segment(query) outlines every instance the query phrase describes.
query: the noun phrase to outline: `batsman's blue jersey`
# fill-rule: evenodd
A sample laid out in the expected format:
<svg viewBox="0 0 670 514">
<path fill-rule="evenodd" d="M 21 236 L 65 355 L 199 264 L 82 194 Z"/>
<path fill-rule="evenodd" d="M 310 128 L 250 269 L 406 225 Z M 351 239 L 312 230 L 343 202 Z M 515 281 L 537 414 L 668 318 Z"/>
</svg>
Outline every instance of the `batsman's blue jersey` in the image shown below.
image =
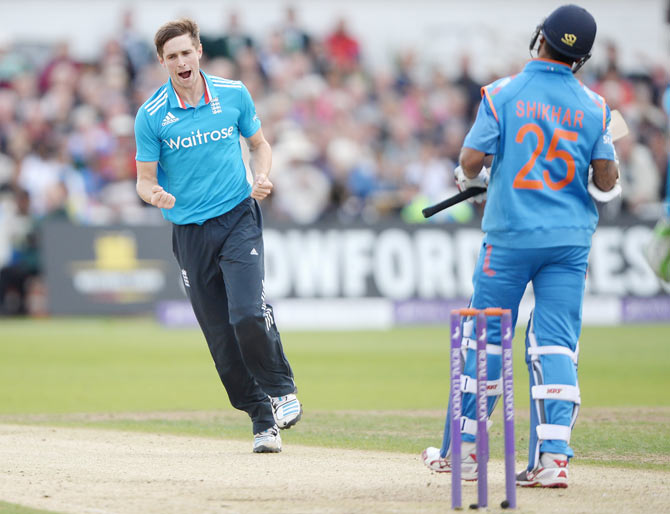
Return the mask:
<svg viewBox="0 0 670 514">
<path fill-rule="evenodd" d="M 136 160 L 147 162 L 158 162 L 158 183 L 176 198 L 174 208 L 162 210 L 164 218 L 176 224 L 202 223 L 231 210 L 250 194 L 251 188 L 247 180 L 240 144 L 240 135 L 246 138 L 253 136 L 261 126 L 250 93 L 241 82 L 224 79 L 201 72 L 205 80 L 205 94 L 197 106 L 188 106 L 176 93 L 170 80 L 155 92 L 139 109 L 135 122 L 135 133 L 137 149 Z"/>
<path fill-rule="evenodd" d="M 482 100 L 475 123 L 466 137 L 463 146 L 494 155 L 482 228 L 488 244 L 514 248 L 536 248 L 562 246 L 589 246 L 598 221 L 597 208 L 587 190 L 589 163 L 595 159 L 614 160 L 615 155 L 609 130 L 610 112 L 604 99 L 579 82 L 566 64 L 542 59 L 529 61 L 520 74 L 498 80 L 482 89 Z"/>
</svg>

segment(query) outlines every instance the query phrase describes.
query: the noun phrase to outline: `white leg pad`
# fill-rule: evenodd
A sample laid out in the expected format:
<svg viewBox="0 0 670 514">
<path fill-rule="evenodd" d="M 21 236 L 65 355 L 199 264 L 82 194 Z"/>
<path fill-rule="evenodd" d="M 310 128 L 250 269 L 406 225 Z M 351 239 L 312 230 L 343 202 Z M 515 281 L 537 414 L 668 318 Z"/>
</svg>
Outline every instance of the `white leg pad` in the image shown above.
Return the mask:
<svg viewBox="0 0 670 514">
<path fill-rule="evenodd" d="M 501 345 L 487 344 L 486 350 L 488 354 L 498 355 L 502 355 L 502 349 Z M 467 338 L 463 337 L 462 344 L 466 349 L 476 350 L 476 340 L 471 338 Z"/>
<path fill-rule="evenodd" d="M 531 389 L 531 395 L 534 400 L 559 400 L 570 401 L 576 404 L 581 404 L 580 393 L 579 387 L 575 386 L 559 384 L 545 384 L 543 385 L 534 385 Z"/>
<path fill-rule="evenodd" d="M 472 336 L 474 325 L 474 319 L 470 319 L 464 322 L 463 323 L 463 338 L 471 338 Z"/>
<path fill-rule="evenodd" d="M 569 357 L 576 371 L 578 363 L 579 351 L 579 341 L 576 342 L 574 352 L 563 346 L 553 345 L 539 346 L 534 329 L 534 312 L 530 319 L 530 324 L 527 336 L 526 348 L 530 359 L 531 395 L 531 403 L 536 419 L 535 433 L 531 435 L 531 452 L 529 465 L 534 469 L 538 468 L 540 455 L 540 448 L 542 441 L 551 440 L 570 442 L 571 430 L 575 423 L 578 414 L 581 401 L 580 397 L 579 384 L 572 385 L 562 384 L 545 384 L 541 361 L 543 356 L 552 355 L 563 355 Z M 573 403 L 572 415 L 568 426 L 546 423 L 543 400 L 561 400 Z M 563 364 L 568 365 L 565 361 Z"/>
<path fill-rule="evenodd" d="M 532 360 L 537 360 L 540 355 L 559 354 L 565 355 L 571 358 L 571 359 L 576 365 L 578 361 L 578 355 L 579 351 L 578 349 L 574 352 L 567 348 L 560 346 L 529 346 L 528 350 L 528 354 L 530 355 Z"/>
<path fill-rule="evenodd" d="M 536 427 L 537 436 L 539 440 L 563 440 L 568 443 L 570 442 L 571 430 L 570 426 L 546 424 L 541 424 Z"/>
<path fill-rule="evenodd" d="M 467 393 L 476 394 L 476 387 L 477 381 L 473 378 L 466 375 L 461 375 L 461 392 Z M 496 379 L 498 380 L 487 381 L 487 396 L 500 396 L 502 393 L 502 378 Z"/>
<path fill-rule="evenodd" d="M 468 418 L 464 416 L 461 419 L 461 432 L 468 434 L 473 436 L 477 434 L 477 424 L 476 420 Z M 487 422 L 487 430 L 489 430 L 493 423 L 490 419 Z"/>
</svg>

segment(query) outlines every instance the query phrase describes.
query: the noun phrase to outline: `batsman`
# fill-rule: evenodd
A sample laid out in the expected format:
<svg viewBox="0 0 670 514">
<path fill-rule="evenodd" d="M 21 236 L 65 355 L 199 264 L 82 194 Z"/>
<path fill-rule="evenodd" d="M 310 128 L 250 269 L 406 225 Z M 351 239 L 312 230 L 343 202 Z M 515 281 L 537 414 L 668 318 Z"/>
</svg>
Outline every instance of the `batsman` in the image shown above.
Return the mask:
<svg viewBox="0 0 670 514">
<path fill-rule="evenodd" d="M 577 370 L 587 260 L 598 217 L 595 201 L 608 201 L 620 194 L 618 166 L 610 130 L 610 110 L 604 99 L 582 84 L 574 75 L 590 57 L 596 34 L 596 22 L 591 14 L 575 4 L 558 7 L 535 29 L 530 42 L 531 59 L 519 74 L 502 78 L 482 88 L 482 99 L 475 122 L 466 137 L 455 174 L 459 188 L 486 187 L 486 191 L 473 199 L 481 202 L 488 195 L 482 222 L 484 237 L 473 278 L 474 291 L 470 305 L 475 308 L 498 307 L 512 309 L 513 327 L 517 320 L 519 303 L 529 282 L 533 287 L 536 302 L 526 330 L 525 357 L 530 376 L 531 420 L 527 468 L 516 475 L 517 486 L 563 488 L 568 486 L 568 461 L 575 455 L 569 443 L 581 401 Z M 462 478 L 476 480 L 475 433 L 475 319 L 468 319 L 463 323 L 464 351 L 464 378 L 461 383 L 463 416 L 461 424 L 462 441 Z M 492 318 L 488 330 L 488 415 L 493 411 L 501 391 L 501 339 L 499 318 Z M 424 463 L 435 472 L 450 472 L 450 434 L 447 422 L 442 448 L 427 448 L 422 455 Z"/>
</svg>

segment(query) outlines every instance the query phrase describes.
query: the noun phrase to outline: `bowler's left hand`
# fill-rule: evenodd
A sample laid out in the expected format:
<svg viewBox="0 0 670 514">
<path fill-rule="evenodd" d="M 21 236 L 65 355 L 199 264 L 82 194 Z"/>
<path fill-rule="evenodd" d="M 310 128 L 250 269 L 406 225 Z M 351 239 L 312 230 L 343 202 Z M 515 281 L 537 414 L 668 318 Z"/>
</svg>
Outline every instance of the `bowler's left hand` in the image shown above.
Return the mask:
<svg viewBox="0 0 670 514">
<path fill-rule="evenodd" d="M 260 174 L 255 177 L 254 183 L 252 187 L 251 197 L 259 201 L 265 199 L 272 191 L 273 185 L 265 174 Z"/>
</svg>

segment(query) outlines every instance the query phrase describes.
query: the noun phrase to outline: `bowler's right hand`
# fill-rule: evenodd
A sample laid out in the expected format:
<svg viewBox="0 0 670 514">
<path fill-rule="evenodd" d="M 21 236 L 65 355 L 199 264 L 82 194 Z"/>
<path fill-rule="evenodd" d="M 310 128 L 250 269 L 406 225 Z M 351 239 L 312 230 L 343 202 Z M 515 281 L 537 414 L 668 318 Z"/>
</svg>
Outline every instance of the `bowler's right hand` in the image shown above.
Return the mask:
<svg viewBox="0 0 670 514">
<path fill-rule="evenodd" d="M 166 191 L 159 185 L 154 185 L 152 188 L 151 201 L 151 205 L 155 206 L 162 209 L 171 209 L 175 204 L 175 197 L 171 194 Z"/>
</svg>

